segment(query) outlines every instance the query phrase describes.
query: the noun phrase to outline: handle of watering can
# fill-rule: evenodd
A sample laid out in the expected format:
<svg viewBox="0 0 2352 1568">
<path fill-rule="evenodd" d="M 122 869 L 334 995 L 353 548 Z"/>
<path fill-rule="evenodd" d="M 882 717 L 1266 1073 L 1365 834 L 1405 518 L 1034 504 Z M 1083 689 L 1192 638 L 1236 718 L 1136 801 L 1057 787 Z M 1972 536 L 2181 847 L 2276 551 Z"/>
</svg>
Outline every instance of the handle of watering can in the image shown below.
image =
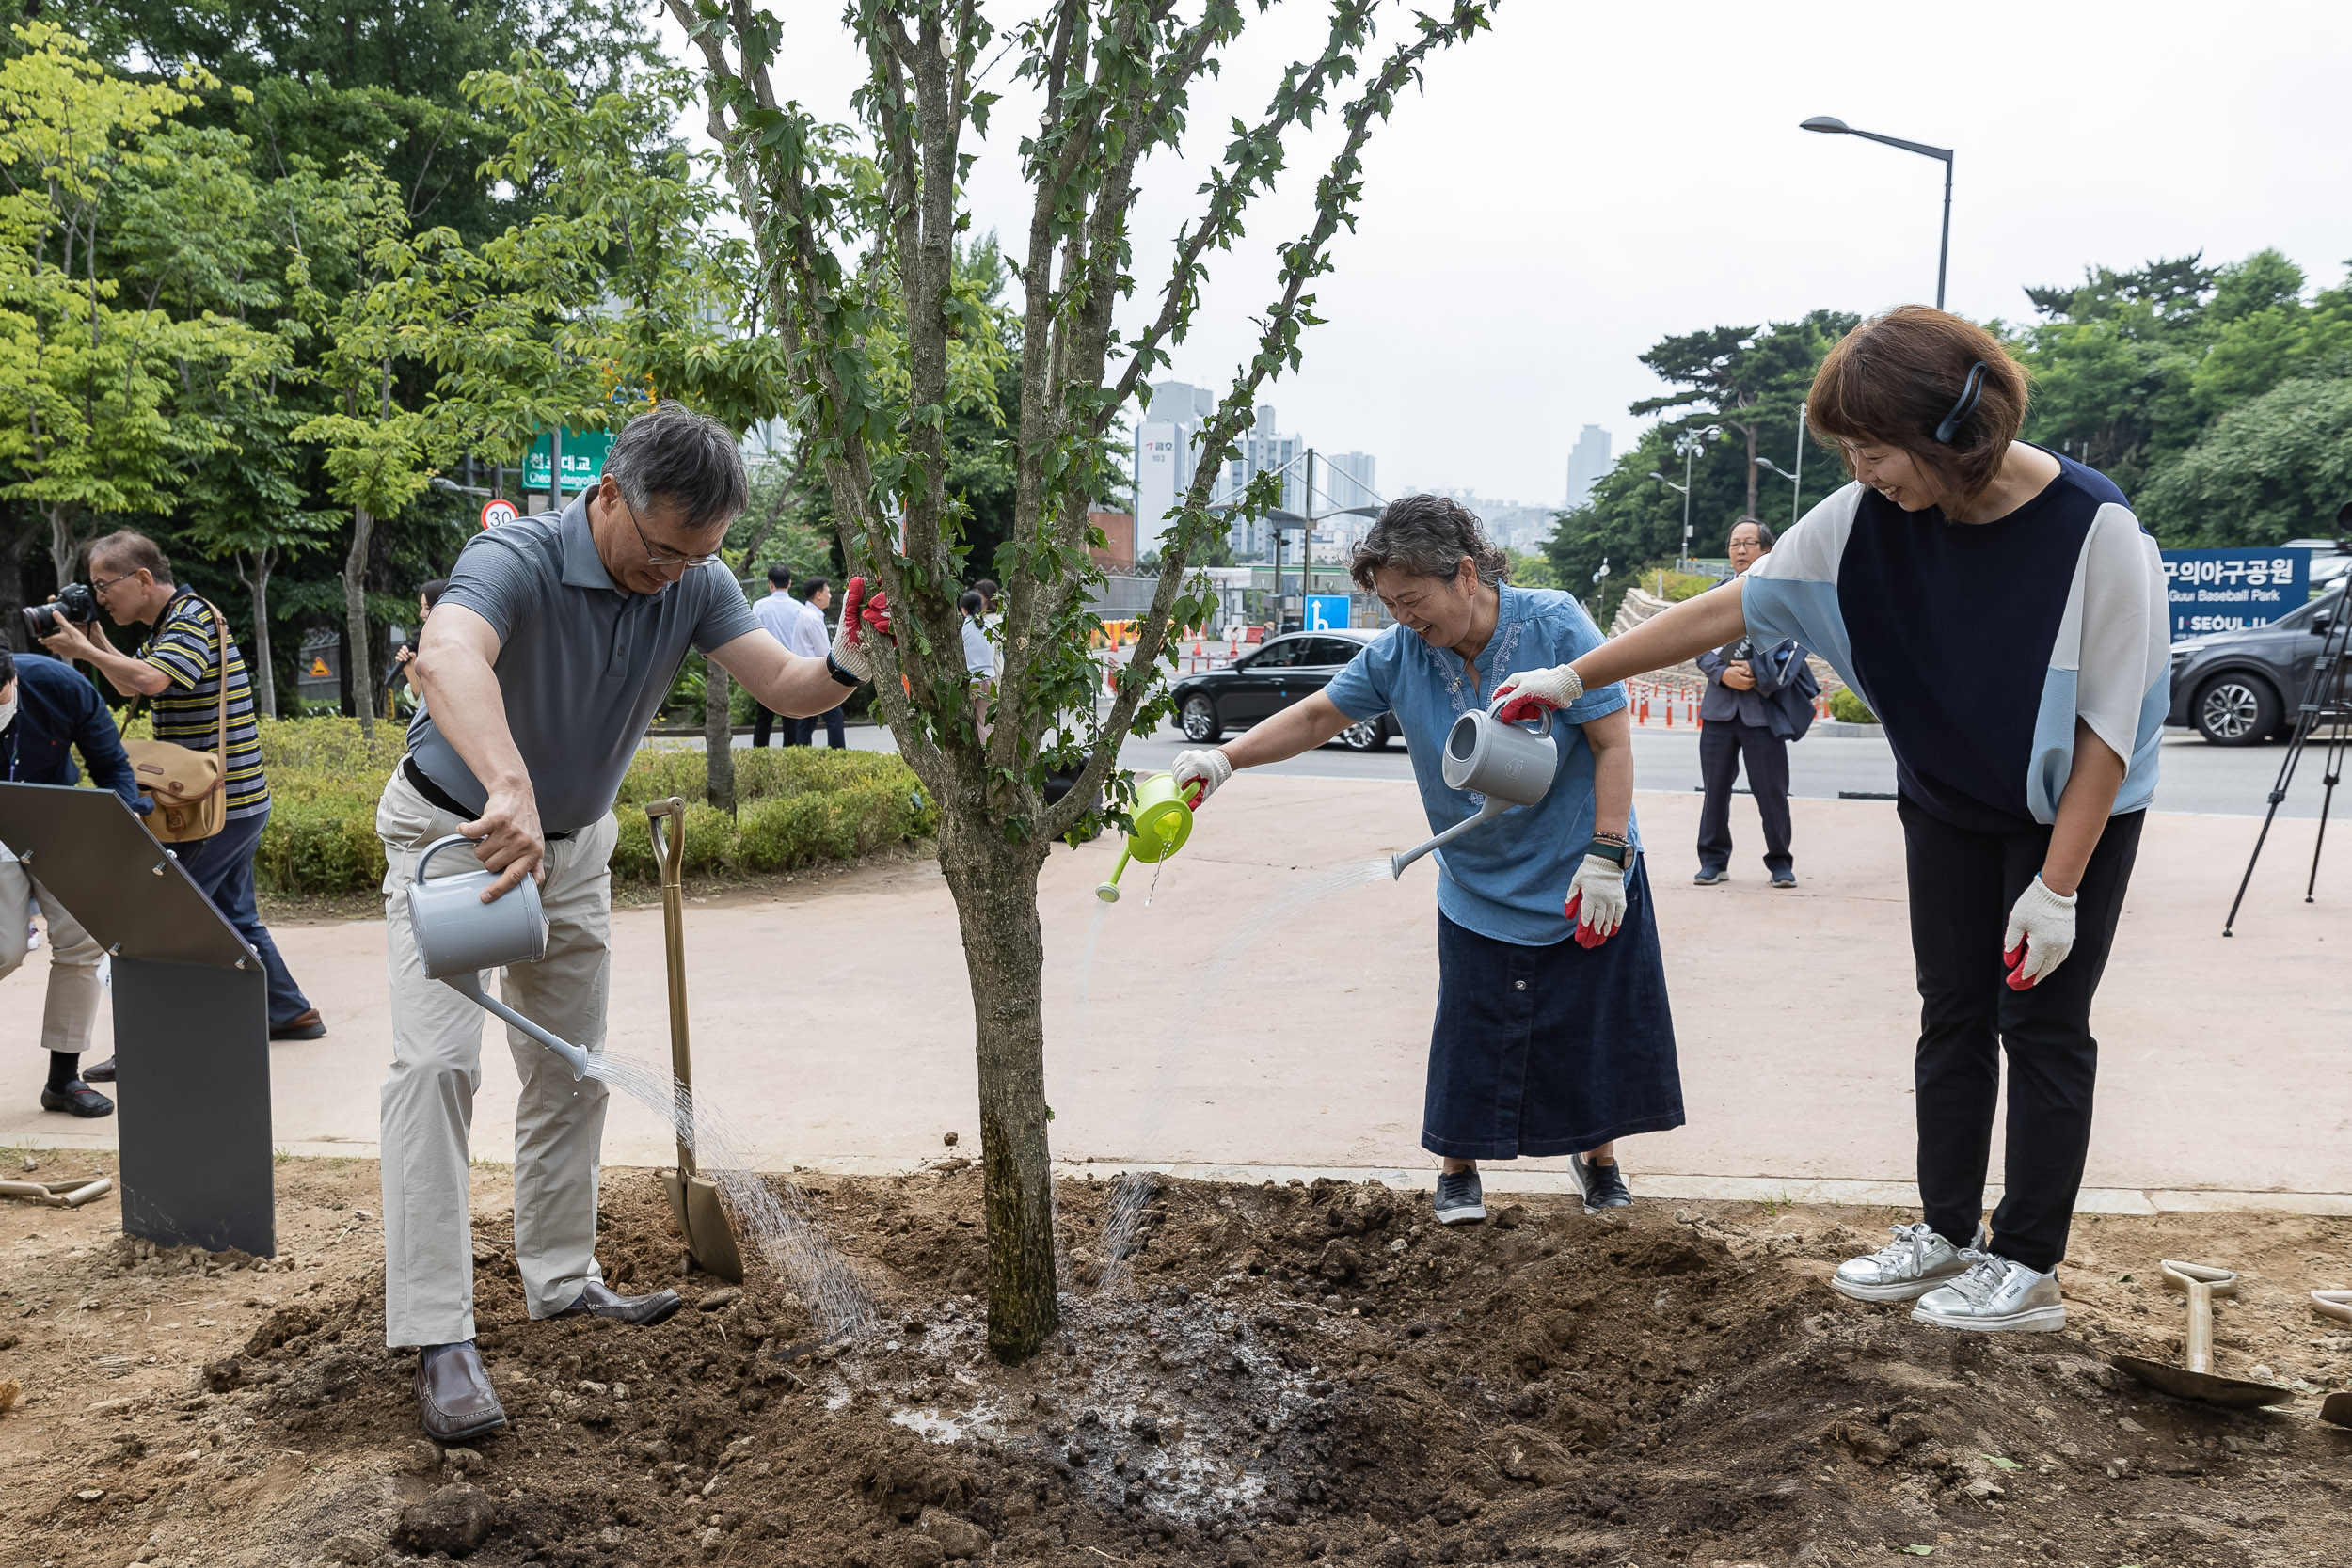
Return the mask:
<svg viewBox="0 0 2352 1568">
<path fill-rule="evenodd" d="M 484 841 L 469 838 L 462 834 L 453 834 L 434 842 L 419 853 L 411 879 L 419 883 L 426 880 L 426 868 L 432 858 L 443 849 L 458 845 L 475 846 Z"/>
<path fill-rule="evenodd" d="M 675 796 L 647 803 L 648 824 L 664 887 L 682 887 L 684 800 Z M 662 820 L 665 816 L 671 819 L 666 832 Z"/>
<path fill-rule="evenodd" d="M 1534 734 L 1541 737 L 1549 737 L 1552 730 L 1555 708 L 1544 707 L 1536 710 L 1534 716 Z M 1498 697 L 1489 702 L 1486 710 L 1488 716 L 1501 721 L 1498 716 L 1502 706 L 1516 697 L 1517 693 Z M 1527 719 L 1515 721 L 1515 725 L 1528 723 Z"/>
</svg>

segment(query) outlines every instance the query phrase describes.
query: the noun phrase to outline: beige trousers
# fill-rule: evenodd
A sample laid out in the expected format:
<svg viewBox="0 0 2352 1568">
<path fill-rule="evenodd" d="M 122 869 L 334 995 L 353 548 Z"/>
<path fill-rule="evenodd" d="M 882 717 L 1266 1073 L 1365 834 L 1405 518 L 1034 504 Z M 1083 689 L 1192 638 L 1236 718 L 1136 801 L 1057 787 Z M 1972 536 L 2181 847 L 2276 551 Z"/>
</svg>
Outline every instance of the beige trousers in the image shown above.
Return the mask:
<svg viewBox="0 0 2352 1568">
<path fill-rule="evenodd" d="M 17 860 L 0 858 L 0 979 L 13 974 L 26 959 L 32 898 L 38 895 L 50 946 L 50 963 L 40 1048 L 53 1053 L 80 1053 L 90 1048 L 96 1017 L 104 991 L 99 971 L 104 949 L 82 928 L 52 893 L 40 885 Z"/>
<path fill-rule="evenodd" d="M 386 1248 L 386 1343 L 394 1347 L 454 1342 L 473 1338 L 472 1241 L 469 1201 L 469 1142 L 484 1027 L 489 1016 L 450 987 L 424 975 L 405 896 L 418 850 L 456 832 L 464 819 L 434 807 L 397 771 L 383 790 L 376 823 L 388 858 L 385 890 L 394 1054 L 381 1095 L 381 1166 Z M 505 1033 L 519 1077 L 514 1166 L 514 1244 L 531 1317 L 543 1319 L 568 1307 L 601 1275 L 595 1259 L 600 1142 L 608 1090 L 594 1077 L 576 1082 L 554 1053 L 511 1027 Z M 544 959 L 502 971 L 498 990 L 507 1005 L 565 1039 L 598 1053 L 604 1042 L 609 970 L 610 862 L 618 828 L 610 814 L 571 839 L 548 845 L 540 896 L 550 932 Z M 469 856 L 451 850 L 435 862 L 454 873 L 480 868 Z"/>
</svg>

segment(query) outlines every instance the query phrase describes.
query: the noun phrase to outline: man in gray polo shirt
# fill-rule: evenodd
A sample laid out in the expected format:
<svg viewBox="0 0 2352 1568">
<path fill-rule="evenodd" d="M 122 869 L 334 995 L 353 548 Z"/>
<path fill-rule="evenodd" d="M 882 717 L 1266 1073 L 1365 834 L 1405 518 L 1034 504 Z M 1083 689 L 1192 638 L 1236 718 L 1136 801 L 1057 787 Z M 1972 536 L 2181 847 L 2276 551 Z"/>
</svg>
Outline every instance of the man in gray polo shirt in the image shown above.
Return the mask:
<svg viewBox="0 0 2352 1568">
<path fill-rule="evenodd" d="M 506 969 L 500 990 L 510 1006 L 593 1053 L 603 1049 L 609 966 L 609 862 L 618 832 L 612 807 L 633 753 L 691 645 L 780 715 L 820 714 L 870 673 L 859 638 L 887 626 L 853 581 L 841 634 L 828 657 L 796 657 L 759 625 L 734 578 L 713 557 L 747 495 L 737 442 L 722 423 L 665 403 L 632 420 L 614 440 L 600 484 L 563 508 L 482 532 L 467 544 L 427 626 L 411 673 L 427 701 L 409 730 L 410 752 L 384 789 L 376 823 L 387 852 L 386 896 L 395 1056 L 380 1100 L 388 1345 L 421 1347 L 417 1386 L 426 1433 L 445 1444 L 502 1425 L 504 1417 L 474 1344 L 468 1147 L 485 1015 L 453 989 L 424 976 L 405 898 L 419 849 L 453 832 L 476 840 L 478 862 L 500 875 L 485 901 L 534 877 L 550 931 L 543 960 Z M 514 1231 L 517 1267 L 532 1319 L 586 1313 L 640 1324 L 660 1322 L 678 1307 L 674 1291 L 629 1298 L 606 1288 L 595 1257 L 597 1166 L 607 1089 L 595 1078 L 576 1082 L 552 1053 L 511 1029 L 508 1041 L 521 1080 L 516 1116 Z"/>
</svg>

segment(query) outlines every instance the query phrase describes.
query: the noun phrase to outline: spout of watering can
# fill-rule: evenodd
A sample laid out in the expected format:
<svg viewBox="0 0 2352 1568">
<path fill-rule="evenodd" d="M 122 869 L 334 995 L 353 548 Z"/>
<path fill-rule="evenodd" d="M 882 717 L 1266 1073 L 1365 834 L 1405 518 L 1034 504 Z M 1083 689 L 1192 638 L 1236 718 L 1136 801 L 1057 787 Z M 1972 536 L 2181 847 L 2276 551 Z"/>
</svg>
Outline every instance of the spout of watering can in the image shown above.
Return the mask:
<svg viewBox="0 0 2352 1568">
<path fill-rule="evenodd" d="M 486 992 L 477 973 L 468 973 L 442 977 L 441 982 L 529 1036 L 556 1054 L 564 1062 L 576 1082 L 582 1079 L 587 1073 L 588 1054 L 583 1049 L 559 1037 Z"/>
<path fill-rule="evenodd" d="M 1130 861 L 1132 853 L 1132 841 L 1122 847 L 1122 848 L 1110 878 L 1096 887 L 1095 894 L 1098 898 L 1106 903 L 1117 903 L 1120 895 L 1119 880 Z"/>
<path fill-rule="evenodd" d="M 1392 879 L 1400 879 L 1404 870 L 1417 860 L 1484 823 L 1514 808 L 1513 803 L 1489 795 L 1478 814 L 1456 824 L 1409 850 L 1392 854 L 1390 861 Z"/>
</svg>

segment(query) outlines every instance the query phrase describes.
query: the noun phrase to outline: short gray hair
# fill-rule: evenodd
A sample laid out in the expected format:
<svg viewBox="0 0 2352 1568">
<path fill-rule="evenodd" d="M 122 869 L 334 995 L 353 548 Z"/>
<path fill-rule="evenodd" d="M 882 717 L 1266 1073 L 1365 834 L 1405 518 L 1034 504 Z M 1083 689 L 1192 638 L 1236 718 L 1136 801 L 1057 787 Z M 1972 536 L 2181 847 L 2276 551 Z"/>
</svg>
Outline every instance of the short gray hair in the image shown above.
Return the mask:
<svg viewBox="0 0 2352 1568">
<path fill-rule="evenodd" d="M 605 469 L 630 507 L 642 515 L 659 499 L 675 507 L 685 527 L 694 531 L 735 518 L 748 503 L 748 484 L 736 435 L 718 420 L 666 400 L 630 420 L 612 444 Z"/>
<path fill-rule="evenodd" d="M 1372 590 L 1375 571 L 1393 568 L 1420 577 L 1454 579 L 1464 558 L 1474 561 L 1480 581 L 1493 587 L 1508 576 L 1508 556 L 1490 540 L 1477 515 L 1449 498 L 1418 493 L 1390 503 L 1354 552 L 1350 574 L 1359 586 Z"/>
</svg>

